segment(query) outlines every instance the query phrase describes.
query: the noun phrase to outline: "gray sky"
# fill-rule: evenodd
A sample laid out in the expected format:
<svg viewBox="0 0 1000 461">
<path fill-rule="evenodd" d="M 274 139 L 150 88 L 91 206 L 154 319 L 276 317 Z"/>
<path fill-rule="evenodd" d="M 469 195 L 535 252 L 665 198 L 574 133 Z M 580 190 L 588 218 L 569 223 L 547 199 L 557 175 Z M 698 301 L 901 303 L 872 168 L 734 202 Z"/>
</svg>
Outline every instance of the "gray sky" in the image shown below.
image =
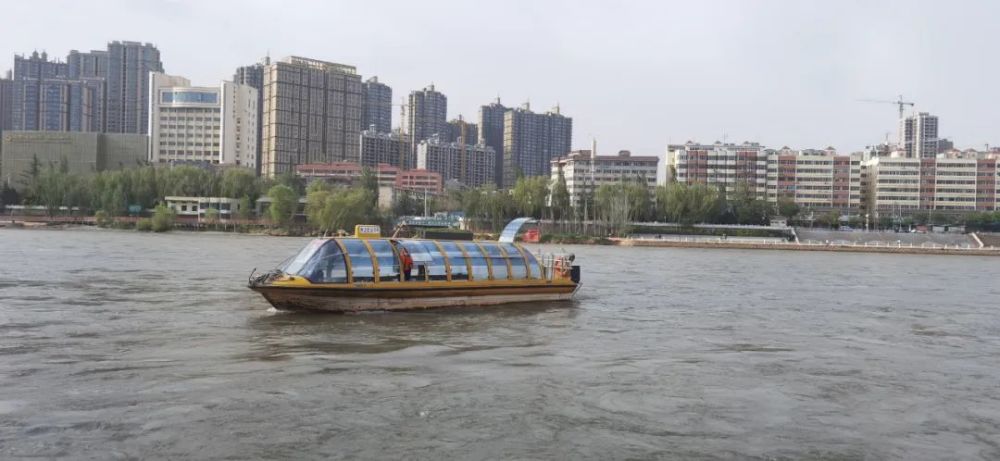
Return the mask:
<svg viewBox="0 0 1000 461">
<path fill-rule="evenodd" d="M 375 75 L 393 87 L 395 100 L 432 82 L 449 98 L 449 119 L 461 114 L 474 121 L 480 106 L 499 95 L 507 106 L 530 100 L 534 110 L 543 111 L 560 102 L 564 114 L 574 117 L 574 148 L 586 148 L 596 136 L 601 153 L 629 148 L 635 154 L 660 154 L 668 143 L 698 140 L 703 142 L 755 140 L 774 147 L 818 148 L 832 145 L 842 151 L 856 150 L 896 133 L 896 106 L 857 102 L 860 98 L 894 99 L 899 93 L 941 118 L 941 136 L 953 138 L 957 146 L 982 148 L 984 143 L 1000 144 L 1000 84 L 996 22 L 1000 15 L 1000 2 L 932 1 L 867 2 L 745 1 L 386 1 L 358 0 L 347 2 L 241 0 L 237 1 L 180 0 L 60 1 L 35 0 L 5 2 L 0 22 L 0 72 L 13 66 L 13 54 L 42 50 L 63 58 L 69 49 L 102 49 L 110 39 L 149 41 L 159 46 L 167 73 L 185 76 L 200 85 L 230 78 L 236 66 L 255 62 L 268 51 L 272 57 L 297 55 L 354 65 L 365 78 Z"/>
</svg>

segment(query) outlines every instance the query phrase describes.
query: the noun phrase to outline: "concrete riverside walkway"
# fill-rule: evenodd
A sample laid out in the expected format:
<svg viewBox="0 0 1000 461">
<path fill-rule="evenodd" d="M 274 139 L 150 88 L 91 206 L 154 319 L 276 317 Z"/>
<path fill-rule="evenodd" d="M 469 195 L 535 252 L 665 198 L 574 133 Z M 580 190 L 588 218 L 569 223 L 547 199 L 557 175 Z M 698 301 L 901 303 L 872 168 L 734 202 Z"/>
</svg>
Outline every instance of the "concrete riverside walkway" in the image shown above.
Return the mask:
<svg viewBox="0 0 1000 461">
<path fill-rule="evenodd" d="M 959 245 L 941 245 L 933 243 L 925 243 L 919 244 L 907 243 L 872 242 L 814 243 L 804 242 L 800 243 L 788 242 L 749 242 L 718 238 L 713 240 L 694 236 L 687 240 L 675 237 L 669 240 L 644 238 L 636 239 L 612 239 L 616 245 L 639 247 L 707 248 L 722 249 L 788 250 L 799 251 L 823 251 L 869 253 L 919 254 L 930 255 L 1000 256 L 1000 248 L 990 247 L 980 248 L 971 244 Z"/>
</svg>

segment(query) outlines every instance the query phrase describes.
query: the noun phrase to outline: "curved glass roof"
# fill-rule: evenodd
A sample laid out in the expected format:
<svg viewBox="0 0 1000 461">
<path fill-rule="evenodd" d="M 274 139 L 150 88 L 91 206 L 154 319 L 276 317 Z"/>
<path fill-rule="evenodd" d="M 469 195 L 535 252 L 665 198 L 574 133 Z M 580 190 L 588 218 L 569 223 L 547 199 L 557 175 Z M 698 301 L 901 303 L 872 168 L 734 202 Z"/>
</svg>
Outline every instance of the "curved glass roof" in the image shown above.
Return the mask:
<svg viewBox="0 0 1000 461">
<path fill-rule="evenodd" d="M 304 277 L 315 283 L 373 283 L 402 282 L 512 280 L 541 279 L 547 275 L 532 253 L 514 243 L 454 241 L 336 238 L 313 240 L 280 269 L 287 273 Z"/>
</svg>

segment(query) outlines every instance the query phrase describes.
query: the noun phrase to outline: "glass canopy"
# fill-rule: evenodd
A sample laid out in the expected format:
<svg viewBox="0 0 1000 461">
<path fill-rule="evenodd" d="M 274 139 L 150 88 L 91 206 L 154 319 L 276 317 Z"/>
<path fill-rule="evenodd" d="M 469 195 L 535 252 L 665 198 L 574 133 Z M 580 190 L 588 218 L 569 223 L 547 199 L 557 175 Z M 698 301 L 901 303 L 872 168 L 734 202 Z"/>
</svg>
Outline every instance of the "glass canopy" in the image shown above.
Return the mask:
<svg viewBox="0 0 1000 461">
<path fill-rule="evenodd" d="M 281 268 L 286 273 L 305 277 L 313 283 L 396 282 L 512 280 L 543 279 L 545 275 L 542 267 L 532 253 L 513 243 L 449 241 L 338 238 L 313 240 Z"/>
</svg>

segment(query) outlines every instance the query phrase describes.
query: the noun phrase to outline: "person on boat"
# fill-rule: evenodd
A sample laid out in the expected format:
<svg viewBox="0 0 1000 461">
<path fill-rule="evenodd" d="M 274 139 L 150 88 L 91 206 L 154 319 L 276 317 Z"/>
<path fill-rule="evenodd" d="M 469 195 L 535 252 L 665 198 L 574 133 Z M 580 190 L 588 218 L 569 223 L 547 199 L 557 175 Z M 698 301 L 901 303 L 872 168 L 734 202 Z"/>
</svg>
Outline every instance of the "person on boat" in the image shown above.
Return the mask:
<svg viewBox="0 0 1000 461">
<path fill-rule="evenodd" d="M 401 265 L 404 281 L 410 280 L 411 274 L 410 274 L 413 264 L 413 260 L 407 249 L 405 247 L 399 246 L 399 252 Z"/>
</svg>

